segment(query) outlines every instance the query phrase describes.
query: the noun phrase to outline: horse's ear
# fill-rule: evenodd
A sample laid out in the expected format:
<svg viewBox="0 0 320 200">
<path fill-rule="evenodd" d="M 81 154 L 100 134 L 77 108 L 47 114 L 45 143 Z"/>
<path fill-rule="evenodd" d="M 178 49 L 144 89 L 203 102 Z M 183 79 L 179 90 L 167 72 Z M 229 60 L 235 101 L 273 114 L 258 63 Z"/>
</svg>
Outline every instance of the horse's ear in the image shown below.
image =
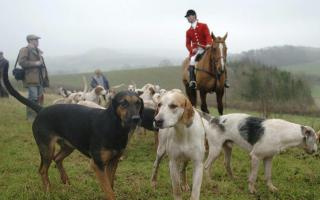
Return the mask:
<svg viewBox="0 0 320 200">
<path fill-rule="evenodd" d="M 214 32 L 211 32 L 211 36 L 214 41 L 216 40 L 216 38 L 214 34 L 212 33 Z"/>
<path fill-rule="evenodd" d="M 228 35 L 228 32 L 226 32 L 226 33 L 223 37 L 224 42 L 225 41 Z"/>
</svg>

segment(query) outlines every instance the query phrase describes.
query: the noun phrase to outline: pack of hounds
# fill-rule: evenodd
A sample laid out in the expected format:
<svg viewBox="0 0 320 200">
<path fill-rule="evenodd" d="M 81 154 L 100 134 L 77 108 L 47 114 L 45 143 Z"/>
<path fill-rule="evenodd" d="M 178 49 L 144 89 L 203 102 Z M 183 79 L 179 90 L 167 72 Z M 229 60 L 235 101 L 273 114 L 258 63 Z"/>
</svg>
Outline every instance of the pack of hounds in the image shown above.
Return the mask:
<svg viewBox="0 0 320 200">
<path fill-rule="evenodd" d="M 271 179 L 272 161 L 275 155 L 291 147 L 301 147 L 308 154 L 316 153 L 319 137 L 313 128 L 279 119 L 264 119 L 241 113 L 228 114 L 214 117 L 195 108 L 181 90 L 177 89 L 168 90 L 162 89 L 157 85 L 149 83 L 138 89 L 135 84 L 129 85 L 127 90 L 117 92 L 118 85 L 108 91 L 99 86 L 89 91 L 71 92 L 61 88 L 62 98 L 55 100 L 54 105 L 42 107 L 30 101 L 21 95 L 13 88 L 8 79 L 8 66 L 5 66 L 3 76 L 4 84 L 12 96 L 38 113 L 32 125 L 33 134 L 40 153 L 41 162 L 39 167 L 39 171 L 45 191 L 49 191 L 51 186 L 48 174 L 49 165 L 54 161 L 60 174 L 61 180 L 64 184 L 71 184 L 62 161 L 76 149 L 90 159 L 90 164 L 107 199 L 114 200 L 116 196 L 113 189 L 116 170 L 121 157 L 132 135 L 136 130 L 141 128 L 154 131 L 157 150 L 151 177 L 151 186 L 157 188 L 157 176 L 160 163 L 164 155 L 168 155 L 173 197 L 177 200 L 182 199 L 182 192 L 191 191 L 191 200 L 199 200 L 203 179 L 210 182 L 213 163 L 224 150 L 224 163 L 227 174 L 233 178 L 231 163 L 232 146 L 236 145 L 248 152 L 251 159 L 251 168 L 248 180 L 248 189 L 251 194 L 257 192 L 255 185 L 260 161 L 264 162 L 264 172 L 267 186 L 270 191 L 274 192 L 278 190 L 273 184 Z M 188 183 L 186 174 L 188 163 L 193 164 L 191 189 Z M 59 152 L 54 151 L 57 143 L 60 147 Z"/>
</svg>

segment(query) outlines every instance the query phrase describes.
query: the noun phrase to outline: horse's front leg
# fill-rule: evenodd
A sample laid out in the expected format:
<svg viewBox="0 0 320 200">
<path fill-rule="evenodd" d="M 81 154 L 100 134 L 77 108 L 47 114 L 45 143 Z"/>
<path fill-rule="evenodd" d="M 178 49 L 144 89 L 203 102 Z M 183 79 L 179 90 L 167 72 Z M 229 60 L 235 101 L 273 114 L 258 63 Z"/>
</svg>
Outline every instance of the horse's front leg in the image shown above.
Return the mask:
<svg viewBox="0 0 320 200">
<path fill-rule="evenodd" d="M 206 113 L 209 113 L 209 111 L 207 107 L 206 99 L 207 93 L 206 91 L 200 90 L 201 105 L 201 110 Z"/>
<path fill-rule="evenodd" d="M 216 91 L 216 97 L 218 109 L 219 114 L 222 115 L 223 115 L 223 101 L 224 89 Z M 222 87 L 224 87 L 223 85 Z"/>
</svg>

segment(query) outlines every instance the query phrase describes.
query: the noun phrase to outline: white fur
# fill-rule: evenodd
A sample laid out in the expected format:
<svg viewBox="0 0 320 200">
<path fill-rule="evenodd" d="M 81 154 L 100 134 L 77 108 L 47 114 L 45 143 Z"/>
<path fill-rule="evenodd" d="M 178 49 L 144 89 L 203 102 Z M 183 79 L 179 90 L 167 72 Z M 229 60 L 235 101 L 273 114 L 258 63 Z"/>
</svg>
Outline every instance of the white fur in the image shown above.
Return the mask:
<svg viewBox="0 0 320 200">
<path fill-rule="evenodd" d="M 169 159 L 170 177 L 171 175 L 174 199 L 181 199 L 181 188 L 184 192 L 189 189 L 186 178 L 185 172 L 188 161 L 192 161 L 193 167 L 193 178 L 191 198 L 193 200 L 198 200 L 200 197 L 200 191 L 202 182 L 203 170 L 203 162 L 205 151 L 204 141 L 205 139 L 205 130 L 200 116 L 193 107 L 194 114 L 192 122 L 189 126 L 182 122 L 181 118 L 184 112 L 184 108 L 178 107 L 173 109 L 168 105 L 175 103 L 175 99 L 178 94 L 186 99 L 186 97 L 177 91 L 169 91 L 161 99 L 161 106 L 158 113 L 154 119 L 157 120 L 164 119 L 163 128 L 159 130 L 159 143 L 157 151 L 157 155 L 152 174 L 152 183 L 155 188 L 157 181 L 157 175 L 159 164 L 165 152 L 167 152 Z"/>
<path fill-rule="evenodd" d="M 219 47 L 221 55 L 221 59 L 220 57 L 221 61 L 222 72 L 223 70 L 224 72 L 225 66 L 224 57 L 225 59 L 225 57 L 223 49 L 223 44 L 221 43 L 219 43 Z"/>
<path fill-rule="evenodd" d="M 304 140 L 306 137 L 302 131 L 302 126 L 294 123 L 279 119 L 267 119 L 261 124 L 264 128 L 264 133 L 260 139 L 253 145 L 247 142 L 239 133 L 239 125 L 250 115 L 244 114 L 230 114 L 226 115 L 220 116 L 219 121 L 220 125 L 224 127 L 224 131 L 215 123 L 211 123 L 205 120 L 206 134 L 209 146 L 209 154 L 205 164 L 205 170 L 207 178 L 210 176 L 209 172 L 213 163 L 218 157 L 222 149 L 225 151 L 225 166 L 227 171 L 230 176 L 233 176 L 230 164 L 231 160 L 232 142 L 249 152 L 251 159 L 251 170 L 249 178 L 249 190 L 252 194 L 256 192 L 255 183 L 258 171 L 259 161 L 263 159 L 265 166 L 265 175 L 269 189 L 276 192 L 277 188 L 273 186 L 271 179 L 272 158 L 280 152 L 290 147 L 299 146 L 306 148 Z M 303 127 L 310 131 L 316 142 L 317 137 L 312 128 L 305 126 Z M 317 144 L 315 143 L 309 147 L 308 151 L 317 151 Z"/>
</svg>

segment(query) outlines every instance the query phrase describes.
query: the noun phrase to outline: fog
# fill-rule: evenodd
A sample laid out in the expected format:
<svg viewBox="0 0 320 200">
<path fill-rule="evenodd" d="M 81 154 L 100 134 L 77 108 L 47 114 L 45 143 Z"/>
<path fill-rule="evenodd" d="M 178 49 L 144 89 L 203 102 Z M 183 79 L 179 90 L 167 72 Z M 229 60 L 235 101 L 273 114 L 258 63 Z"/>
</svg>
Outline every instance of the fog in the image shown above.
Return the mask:
<svg viewBox="0 0 320 200">
<path fill-rule="evenodd" d="M 190 26 L 184 16 L 187 10 L 191 8 L 197 11 L 199 21 L 207 23 L 210 29 L 216 35 L 222 35 L 228 31 L 229 35 L 227 41 L 229 52 L 236 53 L 246 50 L 285 44 L 320 47 L 320 22 L 319 1 L 313 0 L 306 1 L 300 0 L 280 0 L 259 1 L 253 0 L 233 1 L 229 0 L 219 1 L 208 0 L 200 1 L 182 0 L 178 1 L 122 0 L 115 1 L 103 0 L 57 0 L 53 1 L 35 0 L 1 0 L 0 24 L 1 28 L 0 35 L 0 50 L 4 51 L 6 58 L 15 59 L 20 48 L 26 45 L 26 34 L 35 34 L 41 36 L 40 47 L 48 57 L 80 54 L 92 49 L 101 48 L 113 49 L 122 52 L 146 53 L 151 55 L 162 56 L 170 54 L 178 56 L 188 55 L 185 46 L 185 32 Z"/>
</svg>

